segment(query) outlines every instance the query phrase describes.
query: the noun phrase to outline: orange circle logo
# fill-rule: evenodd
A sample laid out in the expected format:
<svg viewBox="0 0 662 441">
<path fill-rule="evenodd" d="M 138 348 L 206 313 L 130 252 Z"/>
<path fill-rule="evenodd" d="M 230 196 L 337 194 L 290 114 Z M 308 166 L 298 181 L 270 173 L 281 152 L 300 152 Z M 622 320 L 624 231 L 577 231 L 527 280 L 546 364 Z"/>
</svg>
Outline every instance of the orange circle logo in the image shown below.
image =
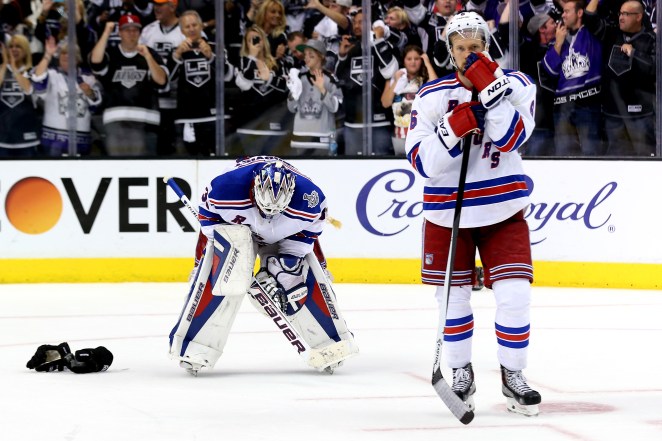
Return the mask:
<svg viewBox="0 0 662 441">
<path fill-rule="evenodd" d="M 14 184 L 7 194 L 5 205 L 6 214 L 11 224 L 18 230 L 27 234 L 42 234 L 55 226 L 61 216 L 63 204 L 62 198 L 56 187 L 48 180 L 38 177 L 27 177 Z"/>
</svg>

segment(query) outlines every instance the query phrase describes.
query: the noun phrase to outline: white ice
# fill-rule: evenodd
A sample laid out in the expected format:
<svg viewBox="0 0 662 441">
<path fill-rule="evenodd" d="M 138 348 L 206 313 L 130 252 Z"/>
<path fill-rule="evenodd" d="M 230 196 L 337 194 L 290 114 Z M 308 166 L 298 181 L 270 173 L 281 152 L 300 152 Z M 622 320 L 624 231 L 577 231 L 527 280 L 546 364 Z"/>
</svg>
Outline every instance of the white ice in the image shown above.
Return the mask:
<svg viewBox="0 0 662 441">
<path fill-rule="evenodd" d="M 0 441 L 260 440 L 409 441 L 436 440 L 637 441 L 662 439 L 662 376 L 660 348 L 662 337 L 662 291 L 648 291 L 533 288 L 532 330 L 527 379 L 544 397 L 539 417 L 526 417 L 507 413 L 501 392 L 493 324 L 494 298 L 487 289 L 473 294 L 475 323 L 473 361 L 477 384 L 475 420 L 467 427 L 455 420 L 430 386 L 437 315 L 432 287 L 417 285 L 336 285 L 339 303 L 362 351 L 331 376 L 308 369 L 272 323 L 245 300 L 223 355 L 214 369 L 193 378 L 167 357 L 169 332 L 178 317 L 186 289 L 184 284 L 29 284 L 0 286 Z M 95 374 L 37 373 L 24 366 L 39 344 L 57 344 L 66 340 L 73 350 L 103 345 L 113 352 L 115 360 L 108 372 Z"/>
</svg>

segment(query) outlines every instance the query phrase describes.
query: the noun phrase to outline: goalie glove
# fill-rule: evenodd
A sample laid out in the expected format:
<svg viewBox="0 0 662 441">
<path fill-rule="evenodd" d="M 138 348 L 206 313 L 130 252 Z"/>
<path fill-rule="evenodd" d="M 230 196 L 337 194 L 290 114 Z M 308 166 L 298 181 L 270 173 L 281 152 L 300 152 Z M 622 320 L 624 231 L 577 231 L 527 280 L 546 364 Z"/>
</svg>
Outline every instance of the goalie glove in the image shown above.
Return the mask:
<svg viewBox="0 0 662 441">
<path fill-rule="evenodd" d="M 303 87 L 302 82 L 299 76 L 300 71 L 295 68 L 290 69 L 286 83 L 286 85 L 290 92 L 290 95 L 294 101 L 298 100 L 302 92 Z"/>
<path fill-rule="evenodd" d="M 30 360 L 26 363 L 26 368 L 33 369 L 38 372 L 42 372 L 63 371 L 67 364 L 66 356 L 71 354 L 68 344 L 65 342 L 56 346 L 54 345 L 40 345 L 37 350 Z"/>
<path fill-rule="evenodd" d="M 271 276 L 275 279 L 277 285 L 282 291 L 282 296 L 285 297 L 281 303 L 283 306 L 282 310 L 288 314 L 292 314 L 300 309 L 295 303 L 302 300 L 308 295 L 308 289 L 306 285 L 306 279 L 307 271 L 303 271 L 307 268 L 302 258 L 287 254 L 282 254 L 278 256 L 272 256 L 267 259 L 267 270 Z"/>
<path fill-rule="evenodd" d="M 263 287 L 267 294 L 282 311 L 285 312 L 287 305 L 287 298 L 281 286 L 280 288 L 275 280 L 268 272 L 265 268 L 261 268 L 255 276 L 255 280 Z"/>
<path fill-rule="evenodd" d="M 508 93 L 510 81 L 508 77 L 504 75 L 503 71 L 496 62 L 492 60 L 487 52 L 478 53 L 472 52 L 467 57 L 464 68 L 464 75 L 473 85 L 479 93 L 481 103 L 488 109 L 494 107 Z"/>
</svg>

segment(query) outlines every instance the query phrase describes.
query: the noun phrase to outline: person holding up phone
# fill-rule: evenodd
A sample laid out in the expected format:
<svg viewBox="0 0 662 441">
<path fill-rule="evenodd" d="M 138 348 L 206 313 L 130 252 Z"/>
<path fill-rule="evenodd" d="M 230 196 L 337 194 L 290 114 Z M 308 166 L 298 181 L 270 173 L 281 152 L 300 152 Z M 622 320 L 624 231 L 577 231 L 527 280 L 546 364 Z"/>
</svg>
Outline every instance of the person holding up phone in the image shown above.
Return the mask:
<svg viewBox="0 0 662 441">
<path fill-rule="evenodd" d="M 288 148 L 290 144 L 284 136 L 288 135 L 292 117 L 288 111 L 286 104 L 287 91 L 285 73 L 283 65 L 278 63 L 272 54 L 267 36 L 263 29 L 255 24 L 246 30 L 240 53 L 241 57 L 237 66 L 235 83 L 241 91 L 236 107 L 237 123 L 237 140 L 231 148 L 238 150 L 237 154 L 258 155 L 285 152 L 277 152 L 279 147 Z"/>
<path fill-rule="evenodd" d="M 334 75 L 323 69 L 326 50 L 325 44 L 321 40 L 310 39 L 307 43 L 297 46 L 298 50 L 304 52 L 305 64 L 305 70 L 300 73 L 298 69 L 290 69 L 287 84 L 289 90 L 288 105 L 290 112 L 296 113 L 294 123 L 293 136 L 291 146 L 297 149 L 303 149 L 308 154 L 315 152 L 333 156 L 337 155 L 336 130 L 335 115 L 338 110 L 343 99 L 342 92 Z"/>
<path fill-rule="evenodd" d="M 171 82 L 176 83 L 177 101 L 175 124 L 183 124 L 183 142 L 188 154 L 209 156 L 215 152 L 216 140 L 216 78 L 215 45 L 205 39 L 202 33 L 202 18 L 195 10 L 188 10 L 181 14 L 179 21 L 181 30 L 185 38 L 174 51 L 170 63 L 172 75 Z M 226 82 L 232 78 L 232 67 L 227 63 L 227 59 L 223 53 L 225 69 L 223 75 Z"/>
</svg>

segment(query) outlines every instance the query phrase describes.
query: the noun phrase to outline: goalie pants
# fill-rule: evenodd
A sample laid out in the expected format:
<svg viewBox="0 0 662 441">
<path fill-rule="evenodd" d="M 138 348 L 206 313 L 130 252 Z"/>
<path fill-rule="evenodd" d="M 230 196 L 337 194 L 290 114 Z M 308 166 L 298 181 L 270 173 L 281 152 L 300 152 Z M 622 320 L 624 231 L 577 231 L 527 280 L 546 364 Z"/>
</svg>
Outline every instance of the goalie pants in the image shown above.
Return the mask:
<svg viewBox="0 0 662 441">
<path fill-rule="evenodd" d="M 510 218 L 497 224 L 482 227 L 462 229 L 458 231 L 457 245 L 447 311 L 444 338 L 444 355 L 450 367 L 455 368 L 464 366 L 471 361 L 471 348 L 474 326 L 473 312 L 470 304 L 472 276 L 475 267 L 476 249 L 480 252 L 485 274 L 485 286 L 493 290 L 496 301 L 495 331 L 498 345 L 497 355 L 500 363 L 508 369 L 519 370 L 526 367 L 530 328 L 530 287 L 533 277 L 529 231 L 523 212 L 519 212 Z M 425 284 L 437 285 L 436 297 L 441 305 L 452 229 L 434 224 L 426 220 L 423 229 L 423 249 L 422 279 Z"/>
</svg>

